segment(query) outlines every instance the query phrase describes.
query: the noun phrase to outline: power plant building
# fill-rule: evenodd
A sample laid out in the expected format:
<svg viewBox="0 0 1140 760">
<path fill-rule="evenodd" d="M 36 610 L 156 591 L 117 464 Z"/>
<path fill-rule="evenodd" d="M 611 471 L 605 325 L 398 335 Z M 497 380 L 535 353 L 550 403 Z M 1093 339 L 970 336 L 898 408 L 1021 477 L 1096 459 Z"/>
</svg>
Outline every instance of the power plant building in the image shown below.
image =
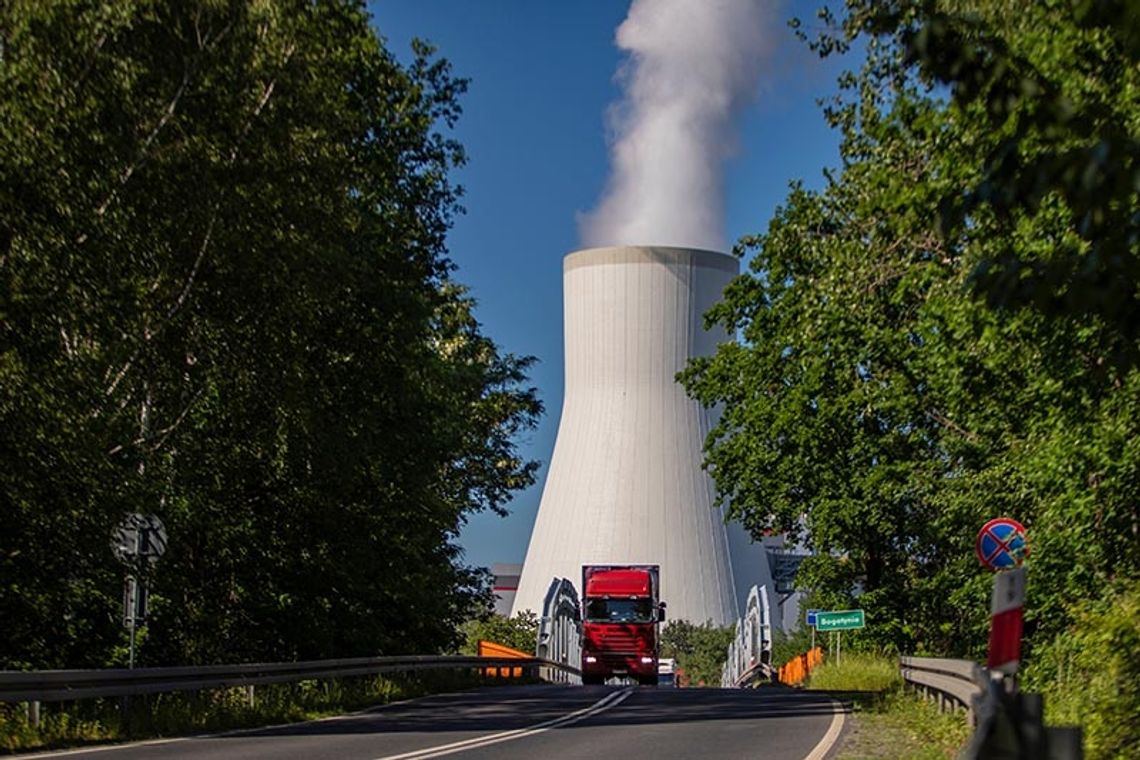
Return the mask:
<svg viewBox="0 0 1140 760">
<path fill-rule="evenodd" d="M 702 469 L 702 445 L 715 417 L 687 394 L 675 378 L 691 357 L 713 354 L 719 344 L 733 339 L 722 327 L 705 331 L 702 316 L 719 300 L 726 285 L 738 272 L 738 260 L 722 253 L 676 247 L 632 246 L 586 249 L 564 257 L 565 392 L 559 431 L 512 610 L 540 612 L 552 578 L 566 578 L 578 585 L 583 564 L 653 563 L 661 566 L 661 598 L 667 602 L 669 618 L 728 626 L 738 619 L 738 596 L 754 583 L 771 581 L 762 547 L 750 543 L 738 526 L 726 526 L 710 477 Z M 730 532 L 739 574 L 735 579 Z"/>
</svg>

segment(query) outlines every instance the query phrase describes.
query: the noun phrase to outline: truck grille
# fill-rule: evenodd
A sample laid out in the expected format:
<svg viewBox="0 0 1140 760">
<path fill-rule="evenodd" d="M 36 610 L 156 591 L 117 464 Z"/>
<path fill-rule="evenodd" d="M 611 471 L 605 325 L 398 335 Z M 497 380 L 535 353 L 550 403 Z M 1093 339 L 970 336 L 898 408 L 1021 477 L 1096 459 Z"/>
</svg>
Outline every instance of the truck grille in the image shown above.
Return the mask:
<svg viewBox="0 0 1140 760">
<path fill-rule="evenodd" d="M 638 637 L 632 633 L 621 631 L 612 631 L 597 636 L 596 640 L 600 645 L 600 649 L 607 653 L 634 653 L 639 651 L 638 642 Z"/>
</svg>

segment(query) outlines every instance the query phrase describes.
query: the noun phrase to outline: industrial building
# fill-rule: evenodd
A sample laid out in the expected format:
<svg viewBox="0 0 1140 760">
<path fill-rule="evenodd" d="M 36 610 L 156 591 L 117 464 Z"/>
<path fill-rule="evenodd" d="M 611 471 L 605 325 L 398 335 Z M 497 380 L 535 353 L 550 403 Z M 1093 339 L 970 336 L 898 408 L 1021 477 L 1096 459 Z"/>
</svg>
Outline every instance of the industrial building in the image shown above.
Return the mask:
<svg viewBox="0 0 1140 760">
<path fill-rule="evenodd" d="M 652 563 L 661 565 L 661 592 L 671 618 L 726 626 L 736 621 L 749 586 L 772 582 L 763 547 L 752 544 L 740 526 L 726 525 L 710 478 L 701 467 L 703 443 L 716 417 L 687 395 L 675 378 L 691 357 L 713 354 L 718 345 L 732 338 L 723 328 L 704 330 L 703 317 L 739 270 L 736 258 L 717 252 L 676 247 L 628 246 L 580 250 L 564 257 L 565 390 L 560 425 L 537 516 L 512 609 L 541 611 L 544 596 L 554 577 L 578 582 L 582 564 Z"/>
</svg>

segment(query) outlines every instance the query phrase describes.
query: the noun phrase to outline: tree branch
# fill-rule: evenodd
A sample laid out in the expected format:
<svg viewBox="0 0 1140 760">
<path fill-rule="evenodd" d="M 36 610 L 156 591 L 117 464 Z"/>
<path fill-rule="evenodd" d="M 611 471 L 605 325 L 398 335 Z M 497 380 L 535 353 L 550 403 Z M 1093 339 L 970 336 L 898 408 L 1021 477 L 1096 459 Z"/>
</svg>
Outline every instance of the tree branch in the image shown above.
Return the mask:
<svg viewBox="0 0 1140 760">
<path fill-rule="evenodd" d="M 221 206 L 221 198 L 213 203 L 205 234 L 185 283 L 159 325 L 152 331 L 144 333 L 142 340 L 131 355 L 115 374 L 104 394 L 105 399 L 113 395 L 146 346 L 165 328 L 183 307 L 196 281 L 199 270 L 208 250 Z M 272 97 L 277 81 L 276 76 L 263 87 L 256 105 L 245 121 L 229 153 L 227 164 L 232 167 L 239 157 L 243 140 Z M 285 51 L 280 68 L 284 69 L 295 51 L 296 43 L 290 42 Z"/>
<path fill-rule="evenodd" d="M 971 442 L 976 442 L 980 439 L 976 434 L 962 427 L 946 416 L 937 410 L 926 410 L 926 415 L 937 423 L 945 427 L 958 433 Z"/>
<path fill-rule="evenodd" d="M 203 57 L 221 40 L 226 37 L 232 26 L 232 20 L 212 40 L 209 35 L 199 41 L 199 53 L 185 64 L 182 79 L 176 91 L 165 107 L 158 121 L 144 140 L 135 159 L 121 174 L 116 184 L 96 208 L 95 213 L 96 218 L 102 218 L 116 199 L 122 189 L 137 171 L 149 160 L 154 142 L 176 113 L 178 105 L 186 92 Z M 83 244 L 88 238 L 88 233 L 82 233 L 76 240 L 76 244 Z"/>
<path fill-rule="evenodd" d="M 153 452 L 161 448 L 172 433 L 181 425 L 203 394 L 203 389 L 198 389 L 187 403 L 174 421 L 169 426 L 157 431 L 152 436 L 144 433 L 128 443 L 115 446 L 106 453 L 111 456 L 130 448 L 140 446 L 149 442 L 154 442 L 149 446 Z"/>
</svg>

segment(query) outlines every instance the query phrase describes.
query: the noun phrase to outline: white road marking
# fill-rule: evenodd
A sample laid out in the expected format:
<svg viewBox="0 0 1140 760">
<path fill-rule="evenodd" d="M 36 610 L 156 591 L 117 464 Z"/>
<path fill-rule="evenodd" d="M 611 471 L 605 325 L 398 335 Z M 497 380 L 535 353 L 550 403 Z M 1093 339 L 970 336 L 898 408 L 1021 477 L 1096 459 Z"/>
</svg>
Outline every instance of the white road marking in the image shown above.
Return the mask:
<svg viewBox="0 0 1140 760">
<path fill-rule="evenodd" d="M 376 760 L 425 760 L 523 738 L 540 734 L 555 728 L 571 725 L 610 709 L 623 701 L 633 693 L 634 688 L 627 688 L 608 695 L 592 705 L 564 716 L 528 727 L 470 739 L 449 744 L 426 748 L 401 754 L 381 757 Z"/>
<path fill-rule="evenodd" d="M 804 760 L 822 760 L 836 743 L 843 727 L 845 711 L 841 703 L 832 699 L 833 709 L 833 716 L 828 729 L 825 734 Z"/>
<path fill-rule="evenodd" d="M 421 701 L 437 695 L 425 695 L 425 696 L 396 701 L 379 705 L 375 705 L 353 712 L 313 719 L 261 726 L 233 729 L 224 731 L 184 736 L 99 745 L 62 750 L 43 751 L 33 754 L 19 754 L 20 760 L 36 760 L 63 757 L 71 755 L 129 749 L 146 746 L 154 746 L 206 739 L 223 738 L 286 728 L 292 728 L 302 725 L 347 720 L 380 713 L 387 708 Z"/>
<path fill-rule="evenodd" d="M 35 760 L 39 758 L 53 758 L 79 754 L 128 749 L 147 746 L 153 746 L 183 742 L 195 738 L 210 738 L 207 736 L 196 736 L 192 737 L 181 737 L 132 742 L 128 743 L 112 744 L 73 749 L 42 752 L 27 755 L 23 754 L 18 756 L 23 760 Z M 222 734 L 210 735 L 213 736 L 221 736 Z"/>
</svg>

